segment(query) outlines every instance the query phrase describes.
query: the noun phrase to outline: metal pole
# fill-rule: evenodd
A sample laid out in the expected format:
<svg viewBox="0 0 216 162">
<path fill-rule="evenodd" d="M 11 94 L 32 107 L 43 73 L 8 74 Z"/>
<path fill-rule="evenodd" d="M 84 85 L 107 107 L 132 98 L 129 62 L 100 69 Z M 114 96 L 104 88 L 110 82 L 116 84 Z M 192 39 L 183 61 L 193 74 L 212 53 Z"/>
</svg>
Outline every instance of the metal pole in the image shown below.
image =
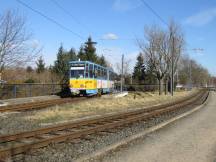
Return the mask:
<svg viewBox="0 0 216 162">
<path fill-rule="evenodd" d="M 174 35 L 172 38 L 172 47 L 171 62 L 171 94 L 173 97 L 174 93 Z"/>
<path fill-rule="evenodd" d="M 17 88 L 16 84 L 14 84 L 13 93 L 13 97 L 16 98 L 17 96 Z"/>
<path fill-rule="evenodd" d="M 179 80 L 179 73 L 178 68 L 177 66 L 176 73 L 176 80 L 178 86 Z"/>
<path fill-rule="evenodd" d="M 124 55 L 122 55 L 122 62 L 121 75 L 121 92 L 123 92 L 123 75 L 124 61 Z"/>
<path fill-rule="evenodd" d="M 32 84 L 29 84 L 29 97 L 32 97 Z"/>
<path fill-rule="evenodd" d="M 192 66 L 192 61 L 190 59 L 189 66 L 190 69 L 189 70 L 190 84 L 190 87 L 189 87 L 191 91 L 192 87 L 192 68 L 191 70 Z"/>
</svg>

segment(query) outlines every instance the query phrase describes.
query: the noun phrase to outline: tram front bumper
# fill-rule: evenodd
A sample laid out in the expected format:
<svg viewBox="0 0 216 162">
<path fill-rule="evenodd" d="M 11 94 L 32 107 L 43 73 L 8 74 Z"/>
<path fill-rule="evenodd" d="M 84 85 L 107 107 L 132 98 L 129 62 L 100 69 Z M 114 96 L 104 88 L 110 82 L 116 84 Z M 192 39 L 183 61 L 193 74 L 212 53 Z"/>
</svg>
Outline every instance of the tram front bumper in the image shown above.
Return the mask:
<svg viewBox="0 0 216 162">
<path fill-rule="evenodd" d="M 80 89 L 70 88 L 71 93 L 74 94 L 80 94 Z"/>
</svg>

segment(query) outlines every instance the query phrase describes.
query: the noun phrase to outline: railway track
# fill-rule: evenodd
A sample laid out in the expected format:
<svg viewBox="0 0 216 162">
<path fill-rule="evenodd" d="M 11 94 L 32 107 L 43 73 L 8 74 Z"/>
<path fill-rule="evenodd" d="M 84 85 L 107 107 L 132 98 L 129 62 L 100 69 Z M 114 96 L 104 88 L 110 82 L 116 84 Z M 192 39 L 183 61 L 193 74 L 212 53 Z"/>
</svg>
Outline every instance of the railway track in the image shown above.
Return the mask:
<svg viewBox="0 0 216 162">
<path fill-rule="evenodd" d="M 208 95 L 208 91 L 202 91 L 193 95 L 188 98 L 180 100 L 176 102 L 157 106 L 150 107 L 146 109 L 142 109 L 113 115 L 109 115 L 102 117 L 96 117 L 98 118 L 84 120 L 70 123 L 58 125 L 50 127 L 38 129 L 33 131 L 29 131 L 15 134 L 9 135 L 0 136 L 0 159 L 4 159 L 8 157 L 27 152 L 36 149 L 44 147 L 52 143 L 63 142 L 69 140 L 73 141 L 81 138 L 85 138 L 90 135 L 102 132 L 109 132 L 110 130 L 129 125 L 139 121 L 147 120 L 164 114 L 169 113 L 185 108 L 200 104 L 206 99 Z"/>
<path fill-rule="evenodd" d="M 3 106 L 0 107 L 0 113 L 6 112 L 23 111 L 31 110 L 36 109 L 40 109 L 52 106 L 68 103 L 74 102 L 78 102 L 83 100 L 84 99 L 88 99 L 83 97 L 81 98 L 71 98 L 55 99 L 51 100 L 41 101 L 26 103 L 18 104 Z"/>
</svg>

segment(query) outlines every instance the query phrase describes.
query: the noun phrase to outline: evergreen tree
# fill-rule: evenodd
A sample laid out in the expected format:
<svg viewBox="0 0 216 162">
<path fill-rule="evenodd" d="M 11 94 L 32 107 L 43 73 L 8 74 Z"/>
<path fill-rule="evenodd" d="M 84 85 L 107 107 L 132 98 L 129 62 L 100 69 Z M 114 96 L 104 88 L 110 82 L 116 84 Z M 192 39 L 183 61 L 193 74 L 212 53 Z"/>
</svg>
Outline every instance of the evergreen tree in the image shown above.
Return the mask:
<svg viewBox="0 0 216 162">
<path fill-rule="evenodd" d="M 84 51 L 86 56 L 86 60 L 94 62 L 97 62 L 98 60 L 98 58 L 96 54 L 96 48 L 93 46 L 97 43 L 95 42 L 93 42 L 91 37 L 90 36 L 85 44 L 84 49 Z"/>
<path fill-rule="evenodd" d="M 30 73 L 34 71 L 32 67 L 31 66 L 27 66 L 26 71 L 28 73 Z"/>
<path fill-rule="evenodd" d="M 81 61 L 89 61 L 99 64 L 103 66 L 107 66 L 107 62 L 104 56 L 103 55 L 101 56 L 97 56 L 96 51 L 96 50 L 95 46 L 96 42 L 93 42 L 91 37 L 89 37 L 87 41 L 84 46 L 81 46 L 77 56 Z"/>
<path fill-rule="evenodd" d="M 144 81 L 145 77 L 145 71 L 146 69 L 144 63 L 144 58 L 141 52 L 137 57 L 137 62 L 134 68 L 133 77 L 138 83 L 142 83 Z"/>
<path fill-rule="evenodd" d="M 37 73 L 41 73 L 45 71 L 45 63 L 42 57 L 39 57 L 39 58 L 36 62 L 37 67 L 36 70 Z"/>
<path fill-rule="evenodd" d="M 98 58 L 98 62 L 97 63 L 102 66 L 107 67 L 107 63 L 105 58 L 102 54 L 102 56 Z"/>
<path fill-rule="evenodd" d="M 66 55 L 68 56 L 68 60 L 71 61 L 76 61 L 77 60 L 77 56 L 75 51 L 72 47 L 69 52 L 68 51 Z"/>
<path fill-rule="evenodd" d="M 83 46 L 81 46 L 77 56 L 81 61 L 86 61 L 87 60 L 85 52 Z"/>
<path fill-rule="evenodd" d="M 53 70 L 60 78 L 60 82 L 64 84 L 68 84 L 67 83 L 69 79 L 69 69 L 70 69 L 69 65 L 69 61 L 77 60 L 77 57 L 74 49 L 72 47 L 71 50 L 69 52 L 65 51 L 64 50 L 62 44 L 59 48 L 57 55 L 57 59 L 54 64 L 53 69 Z"/>
<path fill-rule="evenodd" d="M 156 79 L 155 75 L 153 75 L 153 69 L 155 69 L 151 66 L 147 66 L 146 68 L 145 79 L 145 84 L 157 84 L 157 77 Z"/>
<path fill-rule="evenodd" d="M 62 43 L 58 50 L 57 57 L 57 59 L 54 64 L 53 70 L 60 78 L 60 82 L 63 83 L 65 82 L 65 79 L 67 75 L 68 71 L 68 69 L 67 64 L 69 64 L 65 61 L 65 59 L 66 61 L 63 47 Z"/>
</svg>

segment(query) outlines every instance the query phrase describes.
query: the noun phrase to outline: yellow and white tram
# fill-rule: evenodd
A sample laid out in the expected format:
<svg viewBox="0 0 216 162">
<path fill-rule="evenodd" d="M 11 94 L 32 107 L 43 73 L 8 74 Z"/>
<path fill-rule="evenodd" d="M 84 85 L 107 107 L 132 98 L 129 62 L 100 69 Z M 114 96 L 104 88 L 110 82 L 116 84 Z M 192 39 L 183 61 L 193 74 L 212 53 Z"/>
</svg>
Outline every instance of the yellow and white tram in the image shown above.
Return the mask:
<svg viewBox="0 0 216 162">
<path fill-rule="evenodd" d="M 102 66 L 89 61 L 71 61 L 70 63 L 69 61 L 70 67 L 70 79 L 69 86 L 72 94 L 74 95 L 78 94 L 89 95 L 108 93 L 112 92 L 114 89 L 114 73 L 112 69 L 107 67 Z"/>
</svg>

